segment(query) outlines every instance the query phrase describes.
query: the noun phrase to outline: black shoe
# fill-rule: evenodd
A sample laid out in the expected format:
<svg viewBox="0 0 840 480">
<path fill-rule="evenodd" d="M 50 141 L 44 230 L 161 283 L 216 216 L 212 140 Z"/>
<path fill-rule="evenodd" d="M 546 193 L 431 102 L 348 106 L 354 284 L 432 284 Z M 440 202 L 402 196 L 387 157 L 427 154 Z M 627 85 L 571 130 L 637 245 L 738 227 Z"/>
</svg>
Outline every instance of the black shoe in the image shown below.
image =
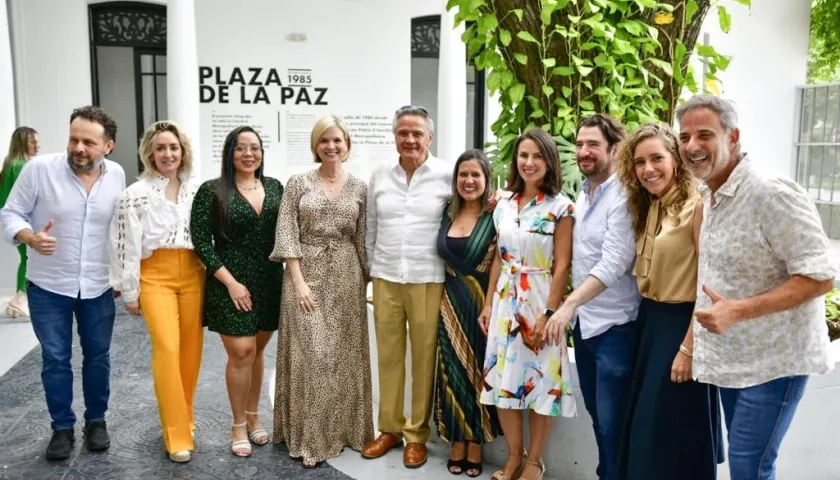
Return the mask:
<svg viewBox="0 0 840 480">
<path fill-rule="evenodd" d="M 94 421 L 86 424 L 84 429 L 85 441 L 88 451 L 97 452 L 107 450 L 110 446 L 110 439 L 107 430 L 105 421 Z"/>
<path fill-rule="evenodd" d="M 66 460 L 71 456 L 75 439 L 74 431 L 70 428 L 65 430 L 57 430 L 53 431 L 51 439 L 47 448 L 45 458 L 50 461 L 55 461 Z"/>
</svg>

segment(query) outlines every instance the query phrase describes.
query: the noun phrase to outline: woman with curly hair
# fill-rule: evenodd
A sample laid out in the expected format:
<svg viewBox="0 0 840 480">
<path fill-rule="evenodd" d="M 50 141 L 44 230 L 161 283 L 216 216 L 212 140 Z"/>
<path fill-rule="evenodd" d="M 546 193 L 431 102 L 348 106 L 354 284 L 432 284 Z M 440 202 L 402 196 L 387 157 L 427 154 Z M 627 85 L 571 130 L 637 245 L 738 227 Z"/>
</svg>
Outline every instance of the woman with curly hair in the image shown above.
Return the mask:
<svg viewBox="0 0 840 480">
<path fill-rule="evenodd" d="M 678 139 L 671 128 L 663 124 L 645 124 L 628 136 L 620 146 L 617 158 L 619 176 L 628 193 L 628 202 L 637 243 L 634 271 L 642 298 L 638 320 L 641 336 L 625 425 L 618 457 L 618 479 L 667 480 L 677 478 L 684 480 L 715 480 L 720 448 L 720 423 L 717 391 L 714 386 L 693 382 L 691 368 L 693 348 L 692 321 L 697 289 L 698 237 L 702 219 L 702 205 L 696 183 L 678 152 Z"/>
</svg>

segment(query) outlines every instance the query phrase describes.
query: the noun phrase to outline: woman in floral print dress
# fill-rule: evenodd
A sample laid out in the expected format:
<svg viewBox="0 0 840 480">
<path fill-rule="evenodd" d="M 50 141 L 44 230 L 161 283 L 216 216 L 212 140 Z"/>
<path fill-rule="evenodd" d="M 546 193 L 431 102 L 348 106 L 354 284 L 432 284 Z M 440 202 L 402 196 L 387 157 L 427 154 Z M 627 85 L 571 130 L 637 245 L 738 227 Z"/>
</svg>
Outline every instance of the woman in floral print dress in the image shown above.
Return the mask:
<svg viewBox="0 0 840 480">
<path fill-rule="evenodd" d="M 516 142 L 507 191 L 514 192 L 510 198 L 499 202 L 494 213 L 494 221 L 498 236 L 498 254 L 491 269 L 490 286 L 495 285 L 493 294 L 487 294 L 487 302 L 479 319 L 488 336 L 484 365 L 484 390 L 481 396 L 481 403 L 496 406 L 510 455 L 504 467 L 492 475 L 495 480 L 523 479 L 530 480 L 542 478 L 544 470 L 542 455 L 555 415 L 574 415 L 574 401 L 568 388 L 569 373 L 565 340 L 559 345 L 552 346 L 544 344 L 543 333 L 548 319 L 561 302 L 570 271 L 572 247 L 573 204 L 560 193 L 562 183 L 558 152 L 552 136 L 535 127 L 525 132 Z M 522 409 L 529 410 L 529 459 L 524 459 Z"/>
</svg>

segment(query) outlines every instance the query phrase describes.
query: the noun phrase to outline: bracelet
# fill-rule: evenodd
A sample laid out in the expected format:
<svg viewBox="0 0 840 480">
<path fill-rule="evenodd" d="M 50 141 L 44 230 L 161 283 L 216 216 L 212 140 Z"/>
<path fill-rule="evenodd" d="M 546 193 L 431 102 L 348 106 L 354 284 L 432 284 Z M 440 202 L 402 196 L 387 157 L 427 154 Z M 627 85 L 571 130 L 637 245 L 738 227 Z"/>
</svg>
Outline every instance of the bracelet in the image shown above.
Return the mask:
<svg viewBox="0 0 840 480">
<path fill-rule="evenodd" d="M 679 351 L 685 355 L 689 357 L 693 357 L 693 350 L 681 344 L 679 348 Z"/>
</svg>

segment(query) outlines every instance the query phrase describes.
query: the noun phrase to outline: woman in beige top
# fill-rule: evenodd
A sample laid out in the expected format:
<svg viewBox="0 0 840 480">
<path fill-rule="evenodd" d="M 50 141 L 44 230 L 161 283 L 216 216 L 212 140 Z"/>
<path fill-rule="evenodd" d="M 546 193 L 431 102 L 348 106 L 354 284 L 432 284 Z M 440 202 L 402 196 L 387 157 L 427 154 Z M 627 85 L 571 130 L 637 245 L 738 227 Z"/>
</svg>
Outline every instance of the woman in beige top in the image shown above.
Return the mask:
<svg viewBox="0 0 840 480">
<path fill-rule="evenodd" d="M 637 241 L 634 271 L 642 298 L 638 320 L 641 336 L 626 422 L 619 450 L 617 479 L 628 480 L 715 480 L 718 460 L 721 456 L 718 394 L 714 386 L 694 382 L 691 377 L 692 321 L 697 287 L 698 237 L 702 216 L 702 203 L 693 178 L 678 153 L 678 140 L 671 128 L 660 124 L 645 124 L 624 139 L 618 154 L 619 175 L 628 192 L 628 201 Z"/>
</svg>

